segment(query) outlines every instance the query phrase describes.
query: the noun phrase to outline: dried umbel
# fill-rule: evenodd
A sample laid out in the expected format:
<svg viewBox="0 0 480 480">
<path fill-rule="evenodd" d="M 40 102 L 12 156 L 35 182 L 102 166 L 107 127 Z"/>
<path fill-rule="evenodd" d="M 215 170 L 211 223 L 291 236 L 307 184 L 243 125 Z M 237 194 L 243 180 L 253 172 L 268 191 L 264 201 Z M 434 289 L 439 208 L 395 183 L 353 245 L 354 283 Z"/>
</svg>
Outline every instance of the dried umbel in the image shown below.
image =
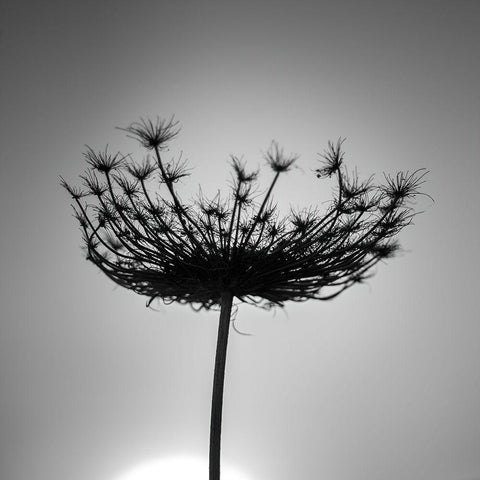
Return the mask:
<svg viewBox="0 0 480 480">
<path fill-rule="evenodd" d="M 172 121 L 141 121 L 124 129 L 154 155 L 139 165 L 123 155 L 88 149 L 85 156 L 90 168 L 82 177 L 82 189 L 62 182 L 75 201 L 75 214 L 83 231 L 88 258 L 116 283 L 148 297 L 208 308 L 218 304 L 222 293 L 228 291 L 240 301 L 262 306 L 283 305 L 287 300 L 330 299 L 368 276 L 377 262 L 393 255 L 399 247 L 393 237 L 412 220 L 414 213 L 409 202 L 418 192 L 426 172 L 422 169 L 386 177 L 385 185 L 375 186 L 371 178 L 363 182 L 345 169 L 341 142 L 330 144 L 322 156 L 323 164 L 316 170 L 317 178 L 336 177 L 336 189 L 332 202 L 323 213 L 311 208 L 294 212 L 281 219 L 272 198 L 272 191 L 279 177 L 290 170 L 297 159 L 295 155 L 285 155 L 275 142 L 264 156 L 273 173 L 271 184 L 259 202 L 254 196 L 257 172 L 249 173 L 239 159 L 232 157 L 233 177 L 229 198 L 200 199 L 187 206 L 175 190 L 175 182 L 189 175 L 185 162 L 179 160 L 166 162 L 162 157 L 162 149 L 178 132 L 177 123 Z"/>
<path fill-rule="evenodd" d="M 257 172 L 249 172 L 239 158 L 231 157 L 233 173 L 229 194 L 225 199 L 218 195 L 212 199 L 199 198 L 190 204 L 183 203 L 176 189 L 176 182 L 190 174 L 183 159 L 165 161 L 162 150 L 178 133 L 178 123 L 172 120 L 143 120 L 123 129 L 149 152 L 149 158 L 138 164 L 129 157 L 104 151 L 97 152 L 89 148 L 85 155 L 89 168 L 83 176 L 81 188 L 71 186 L 62 179 L 62 183 L 75 201 L 74 210 L 82 230 L 88 259 L 116 283 L 148 297 L 148 305 L 155 299 L 171 302 L 187 303 L 195 307 L 208 309 L 217 306 L 221 308 L 215 365 L 210 446 L 210 480 L 220 479 L 220 439 L 224 373 L 230 318 L 233 299 L 264 307 L 283 306 L 287 301 L 328 300 L 371 275 L 378 261 L 394 256 L 399 247 L 395 237 L 415 216 L 411 201 L 418 194 L 427 172 L 423 169 L 385 177 L 384 184 L 374 185 L 373 177 L 362 181 L 345 167 L 341 141 L 329 144 L 315 173 L 320 180 L 331 176 L 335 182 L 333 197 L 328 207 L 321 212 L 315 208 L 293 211 L 281 218 L 273 201 L 272 192 L 280 176 L 289 171 L 298 159 L 296 155 L 286 155 L 274 141 L 264 157 L 274 176 L 264 195 L 257 195 Z"/>
</svg>

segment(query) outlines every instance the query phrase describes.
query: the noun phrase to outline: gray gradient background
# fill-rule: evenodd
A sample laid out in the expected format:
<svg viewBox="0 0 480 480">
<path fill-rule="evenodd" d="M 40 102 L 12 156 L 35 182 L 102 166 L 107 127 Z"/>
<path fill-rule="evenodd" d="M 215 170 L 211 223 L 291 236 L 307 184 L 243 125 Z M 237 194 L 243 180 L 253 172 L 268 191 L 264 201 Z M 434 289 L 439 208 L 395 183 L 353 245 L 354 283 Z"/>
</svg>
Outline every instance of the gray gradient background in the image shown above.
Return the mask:
<svg viewBox="0 0 480 480">
<path fill-rule="evenodd" d="M 401 237 L 406 254 L 381 266 L 369 285 L 353 288 L 333 302 L 291 305 L 275 314 L 240 306 L 237 327 L 255 336 L 232 335 L 227 366 L 223 445 L 223 460 L 242 469 L 253 480 L 470 480 L 480 478 L 480 345 L 478 223 L 480 164 L 479 36 L 480 1 L 306 1 L 288 2 L 18 1 L 3 0 L 1 7 L 1 162 L 0 478 L 7 480 L 111 480 L 136 463 L 173 454 L 207 454 L 211 383 L 217 316 L 177 306 L 160 307 L 160 313 L 147 310 L 143 298 L 117 288 L 82 258 L 78 228 L 72 219 L 67 196 L 58 185 L 58 174 L 73 182 L 84 169 L 83 144 L 136 153 L 138 146 L 115 129 L 143 116 L 175 114 L 184 127 L 172 150 L 183 150 L 195 170 L 183 187 L 186 198 L 195 192 L 200 181 L 211 194 L 229 178 L 228 154 L 244 154 L 252 166 L 262 165 L 261 153 L 273 138 L 301 156 L 300 167 L 282 180 L 276 194 L 282 205 L 307 205 L 328 199 L 331 183 L 316 181 L 311 171 L 328 140 L 346 136 L 347 161 L 363 175 L 424 167 L 431 171 L 425 188 L 436 200 L 420 199 L 419 208 L 427 211 Z"/>
</svg>

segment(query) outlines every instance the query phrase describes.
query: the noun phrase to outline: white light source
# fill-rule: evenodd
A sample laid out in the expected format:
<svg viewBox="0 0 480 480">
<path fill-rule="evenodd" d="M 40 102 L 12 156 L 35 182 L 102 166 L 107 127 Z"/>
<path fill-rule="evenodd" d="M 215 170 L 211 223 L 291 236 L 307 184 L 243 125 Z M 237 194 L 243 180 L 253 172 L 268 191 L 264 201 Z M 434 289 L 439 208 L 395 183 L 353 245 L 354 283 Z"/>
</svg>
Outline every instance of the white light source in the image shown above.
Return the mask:
<svg viewBox="0 0 480 480">
<path fill-rule="evenodd" d="M 169 458 L 149 461 L 133 468 L 114 480 L 208 480 L 208 462 L 201 458 L 195 457 L 178 456 Z M 222 480 L 251 480 L 250 478 L 227 465 L 221 467 Z"/>
</svg>

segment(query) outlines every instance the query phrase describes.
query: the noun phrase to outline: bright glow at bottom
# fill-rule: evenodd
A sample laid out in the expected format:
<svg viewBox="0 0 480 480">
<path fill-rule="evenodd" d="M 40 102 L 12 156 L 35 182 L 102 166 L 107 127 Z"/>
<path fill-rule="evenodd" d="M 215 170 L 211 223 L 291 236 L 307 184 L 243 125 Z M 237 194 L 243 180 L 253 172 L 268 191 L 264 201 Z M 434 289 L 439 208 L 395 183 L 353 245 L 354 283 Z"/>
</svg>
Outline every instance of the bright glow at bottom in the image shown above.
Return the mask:
<svg viewBox="0 0 480 480">
<path fill-rule="evenodd" d="M 155 460 L 140 465 L 132 469 L 114 480 L 208 480 L 208 462 L 200 458 L 181 456 L 183 457 L 173 457 L 161 460 Z M 251 479 L 228 466 L 221 465 L 221 472 L 222 480 L 249 480 Z"/>
</svg>

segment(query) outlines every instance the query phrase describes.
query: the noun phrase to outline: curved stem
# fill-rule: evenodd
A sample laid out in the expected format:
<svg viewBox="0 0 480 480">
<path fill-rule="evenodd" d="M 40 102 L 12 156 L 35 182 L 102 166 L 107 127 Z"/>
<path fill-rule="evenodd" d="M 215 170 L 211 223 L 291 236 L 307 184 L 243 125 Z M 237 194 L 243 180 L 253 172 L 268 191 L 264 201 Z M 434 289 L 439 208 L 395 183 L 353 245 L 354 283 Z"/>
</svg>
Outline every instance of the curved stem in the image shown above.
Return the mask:
<svg viewBox="0 0 480 480">
<path fill-rule="evenodd" d="M 209 480 L 220 480 L 220 463 L 221 429 L 225 368 L 227 348 L 232 306 L 233 296 L 230 292 L 224 292 L 221 297 L 221 308 L 219 321 L 215 362 L 212 399 L 211 415 L 210 438 L 209 471 Z"/>
</svg>

